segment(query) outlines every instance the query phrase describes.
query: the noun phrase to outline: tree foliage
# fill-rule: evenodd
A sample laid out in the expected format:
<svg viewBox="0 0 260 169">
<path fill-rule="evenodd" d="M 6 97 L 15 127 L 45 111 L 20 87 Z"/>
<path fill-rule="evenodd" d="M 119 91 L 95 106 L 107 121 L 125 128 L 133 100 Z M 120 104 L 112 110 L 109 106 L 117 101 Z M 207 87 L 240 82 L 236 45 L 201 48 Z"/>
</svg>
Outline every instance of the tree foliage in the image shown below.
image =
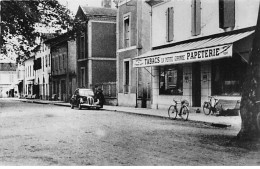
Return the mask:
<svg viewBox="0 0 260 169">
<path fill-rule="evenodd" d="M 31 52 L 35 50 L 37 46 L 37 38 L 41 37 L 41 39 L 47 38 L 37 30 L 38 27 L 49 29 L 49 31 L 56 29 L 64 30 L 73 32 L 73 28 L 79 23 L 73 18 L 72 14 L 66 7 L 62 5 L 56 0 L 26 0 L 22 1 L 18 0 L 5 0 L 1 2 L 1 53 L 7 53 L 11 48 L 19 57 L 19 59 L 29 57 Z"/>
</svg>

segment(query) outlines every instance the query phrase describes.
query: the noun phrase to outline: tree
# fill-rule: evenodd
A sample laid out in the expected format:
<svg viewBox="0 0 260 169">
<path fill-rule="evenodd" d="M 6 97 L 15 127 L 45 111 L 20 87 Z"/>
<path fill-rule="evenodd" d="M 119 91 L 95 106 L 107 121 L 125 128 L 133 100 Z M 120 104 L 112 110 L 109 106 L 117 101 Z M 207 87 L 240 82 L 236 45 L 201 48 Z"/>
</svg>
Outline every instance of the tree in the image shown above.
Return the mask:
<svg viewBox="0 0 260 169">
<path fill-rule="evenodd" d="M 42 34 L 37 31 L 37 27 L 44 27 L 50 29 L 63 29 L 69 30 L 73 28 L 74 21 L 71 12 L 63 6 L 56 0 L 35 0 L 27 1 L 9 0 L 1 1 L 1 42 L 1 53 L 6 53 L 12 50 L 19 56 L 18 59 L 22 59 L 30 56 L 30 53 L 35 50 L 38 44 L 37 42 L 37 38 L 45 38 L 44 34 Z"/>
<path fill-rule="evenodd" d="M 257 126 L 257 116 L 259 111 L 260 113 L 260 103 L 257 103 L 257 101 L 260 101 L 260 10 L 259 10 L 257 22 L 254 39 L 253 40 L 253 45 L 251 55 L 250 55 L 246 78 L 243 87 L 241 103 L 240 112 L 242 121 L 241 128 L 240 132 L 238 134 L 238 138 L 241 139 L 258 139 L 260 136 L 260 131 Z"/>
</svg>

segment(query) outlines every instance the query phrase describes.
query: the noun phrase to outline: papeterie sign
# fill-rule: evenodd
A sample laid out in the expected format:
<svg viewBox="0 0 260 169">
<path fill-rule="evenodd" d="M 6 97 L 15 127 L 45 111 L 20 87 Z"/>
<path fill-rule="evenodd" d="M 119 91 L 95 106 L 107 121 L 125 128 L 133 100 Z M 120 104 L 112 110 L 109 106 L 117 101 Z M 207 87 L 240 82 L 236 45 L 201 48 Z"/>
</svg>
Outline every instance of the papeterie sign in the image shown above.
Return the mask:
<svg viewBox="0 0 260 169">
<path fill-rule="evenodd" d="M 216 59 L 218 59 L 232 56 L 232 44 L 227 44 L 229 45 L 224 45 L 196 50 L 187 51 L 185 52 L 181 52 L 169 54 L 139 58 L 135 58 L 133 61 L 133 67 L 140 67 L 157 66 L 162 65 L 177 64 L 194 62 L 211 60 Z"/>
</svg>

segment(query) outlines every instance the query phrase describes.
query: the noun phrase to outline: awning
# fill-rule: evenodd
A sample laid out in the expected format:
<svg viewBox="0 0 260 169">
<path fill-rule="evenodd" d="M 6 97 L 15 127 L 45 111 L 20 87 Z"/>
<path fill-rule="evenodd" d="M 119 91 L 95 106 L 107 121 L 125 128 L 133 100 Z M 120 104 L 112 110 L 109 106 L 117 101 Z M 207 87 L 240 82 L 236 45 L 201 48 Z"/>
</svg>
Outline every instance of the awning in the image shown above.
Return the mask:
<svg viewBox="0 0 260 169">
<path fill-rule="evenodd" d="M 199 40 L 185 43 L 178 43 L 177 45 L 165 48 L 158 49 L 150 51 L 133 59 L 133 67 L 144 67 L 155 66 L 175 64 L 187 63 L 212 60 L 224 58 L 228 57 L 232 57 L 233 53 L 233 43 L 242 39 L 254 33 L 254 30 L 248 30 L 248 31 L 236 33 L 234 34 L 224 35 L 216 37 L 211 37 L 204 39 Z"/>
</svg>

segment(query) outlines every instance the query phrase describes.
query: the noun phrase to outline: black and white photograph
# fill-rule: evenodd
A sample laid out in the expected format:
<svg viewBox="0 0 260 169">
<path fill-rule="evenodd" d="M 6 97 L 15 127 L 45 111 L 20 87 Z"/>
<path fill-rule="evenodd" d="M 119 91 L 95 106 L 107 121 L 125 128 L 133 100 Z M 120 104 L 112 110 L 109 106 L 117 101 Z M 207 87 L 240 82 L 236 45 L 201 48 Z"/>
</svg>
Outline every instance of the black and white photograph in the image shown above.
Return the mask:
<svg viewBox="0 0 260 169">
<path fill-rule="evenodd" d="M 260 0 L 0 0 L 0 142 L 0 167 L 15 166 L 97 166 L 101 167 L 180 166 L 192 167 L 199 166 L 260 166 Z"/>
</svg>

